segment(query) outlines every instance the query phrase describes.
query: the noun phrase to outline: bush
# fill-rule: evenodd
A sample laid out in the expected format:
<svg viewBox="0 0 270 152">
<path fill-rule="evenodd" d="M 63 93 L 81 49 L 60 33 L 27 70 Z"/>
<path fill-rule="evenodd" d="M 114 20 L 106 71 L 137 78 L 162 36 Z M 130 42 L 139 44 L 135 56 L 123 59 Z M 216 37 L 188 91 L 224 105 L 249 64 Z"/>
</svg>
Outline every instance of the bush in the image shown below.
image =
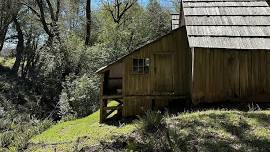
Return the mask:
<svg viewBox="0 0 270 152">
<path fill-rule="evenodd" d="M 165 120 L 162 114 L 160 113 L 162 112 L 148 111 L 147 111 L 145 116 L 141 117 L 139 117 L 138 128 L 139 129 L 143 131 L 145 133 L 153 133 L 160 129 L 164 128 L 165 124 Z"/>
<path fill-rule="evenodd" d="M 6 125 L 1 125 L 0 136 L 0 149 L 6 149 L 6 151 L 20 151 L 26 148 L 29 140 L 35 135 L 39 134 L 50 127 L 53 124 L 51 120 L 46 120 L 40 121 L 36 119 L 28 117 L 30 118 L 26 121 L 27 116 L 24 115 L 26 114 L 19 114 L 24 116 L 23 117 L 9 118 L 9 117 L 0 120 L 0 123 L 5 122 Z"/>
<path fill-rule="evenodd" d="M 128 150 L 133 151 L 151 152 L 160 151 L 174 151 L 175 147 L 174 141 L 171 139 L 172 135 L 173 135 L 171 130 L 166 127 L 165 116 L 160 112 L 148 111 L 144 117 L 139 117 L 139 120 L 137 128 L 138 128 L 138 134 L 134 137 L 138 138 L 134 140 L 130 140 L 127 147 Z"/>
<path fill-rule="evenodd" d="M 68 116 L 68 114 L 70 118 L 70 114 L 74 114 L 78 116 L 79 117 L 83 117 L 88 115 L 92 113 L 97 109 L 98 103 L 98 93 L 99 89 L 96 81 L 94 80 L 97 78 L 91 78 L 86 75 L 80 76 L 82 77 L 77 77 L 73 75 L 72 75 L 67 78 L 67 79 L 65 83 L 63 84 L 64 88 L 60 97 L 59 106 L 60 110 L 60 114 L 62 118 Z"/>
<path fill-rule="evenodd" d="M 6 148 L 10 145 L 11 145 L 14 139 L 14 133 L 11 131 L 7 131 L 1 134 L 0 135 L 0 147 Z"/>
</svg>

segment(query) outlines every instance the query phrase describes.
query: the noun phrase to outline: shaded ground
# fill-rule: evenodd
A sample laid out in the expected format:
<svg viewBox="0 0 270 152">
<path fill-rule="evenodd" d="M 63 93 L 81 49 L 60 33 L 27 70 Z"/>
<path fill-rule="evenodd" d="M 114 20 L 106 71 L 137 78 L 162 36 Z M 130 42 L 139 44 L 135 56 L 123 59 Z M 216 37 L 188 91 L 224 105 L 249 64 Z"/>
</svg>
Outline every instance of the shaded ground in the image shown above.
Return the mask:
<svg viewBox="0 0 270 152">
<path fill-rule="evenodd" d="M 270 150 L 270 111 L 241 112 L 237 111 L 205 111 L 194 113 L 181 115 L 168 120 L 168 124 L 170 127 L 178 130 L 177 132 L 180 141 L 184 142 L 183 150 L 194 149 L 190 151 L 241 151 L 245 152 L 252 151 L 265 151 L 265 152 Z"/>
<path fill-rule="evenodd" d="M 248 112 L 217 110 L 206 111 L 189 113 L 184 113 L 174 117 L 166 119 L 166 128 L 155 133 L 143 134 L 139 131 L 128 137 L 119 137 L 112 143 L 103 143 L 98 146 L 93 146 L 85 147 L 82 151 L 92 152 L 93 151 L 124 151 L 128 150 L 143 151 L 164 151 L 165 148 L 168 151 L 201 152 L 236 152 L 270 152 L 270 111 L 260 111 Z"/>
<path fill-rule="evenodd" d="M 215 110 L 221 110 L 219 109 L 230 110 L 235 110 L 247 112 L 249 111 L 260 110 L 266 110 L 270 109 L 270 102 L 261 103 L 251 102 L 234 102 L 230 101 L 214 103 L 201 103 L 197 105 L 192 105 L 191 106 L 190 101 L 173 101 L 169 103 L 169 106 L 163 111 L 169 111 L 169 113 L 174 114 L 175 114 L 188 111 L 190 112 L 195 111 Z"/>
</svg>

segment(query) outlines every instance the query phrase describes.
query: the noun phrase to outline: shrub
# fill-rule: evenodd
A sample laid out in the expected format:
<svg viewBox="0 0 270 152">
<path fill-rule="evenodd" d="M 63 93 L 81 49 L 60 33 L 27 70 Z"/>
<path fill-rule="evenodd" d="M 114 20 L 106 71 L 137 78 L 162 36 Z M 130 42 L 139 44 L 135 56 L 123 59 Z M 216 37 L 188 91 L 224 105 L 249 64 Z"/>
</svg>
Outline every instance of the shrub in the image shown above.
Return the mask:
<svg viewBox="0 0 270 152">
<path fill-rule="evenodd" d="M 12 143 L 14 139 L 14 133 L 11 131 L 7 131 L 1 134 L 0 135 L 0 147 L 2 147 L 7 148 L 11 143 L 12 145 Z"/>
<path fill-rule="evenodd" d="M 83 117 L 88 115 L 95 111 L 97 109 L 98 99 L 98 86 L 95 80 L 97 78 L 91 78 L 86 75 L 80 76 L 82 77 L 77 77 L 73 75 L 72 75 L 68 77 L 66 81 L 63 85 L 64 88 L 60 97 L 59 106 L 60 110 L 60 114 L 64 117 L 71 114 L 75 114 L 79 117 Z"/>
<path fill-rule="evenodd" d="M 42 121 L 35 118 L 29 114 L 25 112 L 12 109 L 10 109 L 4 111 L 3 116 L 0 120 L 0 151 L 21 151 L 26 148 L 29 140 L 35 135 L 39 134 L 50 127 L 53 123 L 52 120 L 47 119 L 43 120 Z"/>
<path fill-rule="evenodd" d="M 143 132 L 148 133 L 153 133 L 160 129 L 164 128 L 165 124 L 165 120 L 161 112 L 147 111 L 145 116 L 141 117 L 139 117 L 138 128 L 142 130 Z"/>
</svg>

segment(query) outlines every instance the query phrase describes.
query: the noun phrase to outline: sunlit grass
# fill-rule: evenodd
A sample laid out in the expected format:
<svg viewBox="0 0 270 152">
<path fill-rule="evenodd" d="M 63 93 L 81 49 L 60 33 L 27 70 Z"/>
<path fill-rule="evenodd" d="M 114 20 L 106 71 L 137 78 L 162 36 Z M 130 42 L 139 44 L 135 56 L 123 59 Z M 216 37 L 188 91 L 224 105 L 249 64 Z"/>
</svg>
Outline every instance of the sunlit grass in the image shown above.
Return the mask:
<svg viewBox="0 0 270 152">
<path fill-rule="evenodd" d="M 30 148 L 30 151 L 54 151 L 54 147 L 59 151 L 70 151 L 74 150 L 74 146 L 76 145 L 76 140 L 80 140 L 79 148 L 80 147 L 98 144 L 101 141 L 110 141 L 113 136 L 128 134 L 135 130 L 135 124 L 124 124 L 119 126 L 115 126 L 104 124 L 99 124 L 99 110 L 89 116 L 81 119 L 59 123 L 48 130 L 39 135 L 38 135 L 30 141 L 35 144 L 41 143 L 39 144 L 48 144 L 48 146 L 42 147 L 37 146 L 37 147 L 34 146 Z M 59 144 L 56 146 L 52 146 L 49 144 L 53 144 L 57 143 Z M 111 103 L 110 106 L 111 106 L 116 103 Z"/>
<path fill-rule="evenodd" d="M 183 150 L 191 151 L 195 149 L 199 151 L 244 151 L 265 151 L 270 150 L 270 110 L 260 111 L 254 111 L 248 112 L 224 110 L 207 110 L 209 111 L 190 112 L 182 113 L 177 116 L 166 118 L 166 123 L 168 128 L 175 130 L 177 135 L 175 140 L 181 141 Z M 48 130 L 37 136 L 32 139 L 32 143 L 38 143 L 45 144 L 42 146 L 32 146 L 28 151 L 38 151 L 42 152 L 53 151 L 74 151 L 74 147 L 78 147 L 78 149 L 87 146 L 95 145 L 103 141 L 110 141 L 115 136 L 129 134 L 137 128 L 135 123 L 117 126 L 113 126 L 104 124 L 101 125 L 98 123 L 99 119 L 99 111 L 85 118 L 61 123 L 59 123 Z M 59 143 L 56 145 L 50 145 L 55 143 Z M 75 145 L 79 142 L 78 146 Z"/>
<path fill-rule="evenodd" d="M 5 58 L 0 56 L 0 65 L 6 67 L 11 68 L 15 62 L 15 58 Z"/>
</svg>

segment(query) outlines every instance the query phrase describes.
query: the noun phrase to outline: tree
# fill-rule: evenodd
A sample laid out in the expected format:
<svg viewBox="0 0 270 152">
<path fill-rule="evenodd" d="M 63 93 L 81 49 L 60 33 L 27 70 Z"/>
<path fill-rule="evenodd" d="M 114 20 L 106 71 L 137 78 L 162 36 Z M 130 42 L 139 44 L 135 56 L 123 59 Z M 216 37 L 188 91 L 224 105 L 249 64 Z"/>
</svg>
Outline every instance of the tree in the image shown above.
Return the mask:
<svg viewBox="0 0 270 152">
<path fill-rule="evenodd" d="M 169 11 L 163 8 L 157 0 L 150 0 L 149 3 L 146 8 L 146 13 L 147 13 L 145 17 L 146 22 L 150 25 L 146 27 L 148 30 L 149 34 L 149 40 L 152 40 L 158 37 L 167 33 L 171 29 L 170 24 L 170 15 Z"/>
<path fill-rule="evenodd" d="M 6 35 L 10 24 L 11 24 L 14 14 L 17 14 L 17 4 L 15 0 L 0 0 L 0 51 L 1 53 L 4 44 Z"/>
<path fill-rule="evenodd" d="M 120 23 L 122 19 L 126 13 L 133 5 L 137 3 L 137 0 L 104 0 L 102 1 L 103 5 L 103 8 L 104 6 L 105 10 L 109 12 L 115 23 L 120 24 Z"/>
<path fill-rule="evenodd" d="M 42 24 L 43 28 L 49 37 L 49 39 L 48 39 L 50 43 L 52 42 L 55 36 L 58 36 L 56 37 L 60 38 L 59 35 L 58 23 L 57 23 L 59 19 L 60 11 L 60 4 L 61 6 L 60 0 L 56 0 L 56 5 L 55 10 L 52 5 L 51 0 L 45 0 L 45 3 L 44 0 L 35 0 L 36 4 L 37 3 L 40 13 L 39 15 L 37 12 L 37 16 L 39 17 Z M 51 21 L 51 23 L 48 23 L 46 20 L 46 16 L 44 8 L 46 8 L 46 4 L 48 6 L 48 10 Z M 49 24 L 50 26 L 50 27 L 48 26 Z"/>
<path fill-rule="evenodd" d="M 86 0 L 86 34 L 85 45 L 89 45 L 88 46 L 92 43 L 90 41 L 91 35 L 91 0 Z"/>
<path fill-rule="evenodd" d="M 17 14 L 16 16 L 13 16 L 13 22 L 15 26 L 15 28 L 17 32 L 17 38 L 18 40 L 16 50 L 16 59 L 14 64 L 12 68 L 13 73 L 16 73 L 16 75 L 19 69 L 20 65 L 20 64 L 22 60 L 24 48 L 24 36 L 23 31 L 21 27 L 21 25 L 18 20 L 17 18 Z"/>
<path fill-rule="evenodd" d="M 182 6 L 181 1 L 182 0 L 171 0 L 172 5 L 174 10 L 174 12 L 178 12 L 179 13 L 181 8 L 181 4 Z"/>
<path fill-rule="evenodd" d="M 49 116 L 53 112 L 58 113 L 59 107 L 62 103 L 63 113 L 69 110 L 66 101 L 79 116 L 84 116 L 92 112 L 96 107 L 98 99 L 98 78 L 95 74 L 96 70 L 107 63 L 115 60 L 149 41 L 166 32 L 170 26 L 170 18 L 167 11 L 154 0 L 146 7 L 139 5 L 136 0 L 102 0 L 102 5 L 95 11 L 91 10 L 91 0 L 4 0 L 0 0 L 0 34 L 3 38 L 0 40 L 0 44 L 4 42 L 4 37 L 11 43 L 16 44 L 16 60 L 12 69 L 14 73 L 17 73 L 18 80 L 22 79 L 37 98 L 33 99 L 33 103 L 40 108 L 39 113 L 39 117 Z M 15 4 L 9 3 L 15 1 Z"/>
</svg>

